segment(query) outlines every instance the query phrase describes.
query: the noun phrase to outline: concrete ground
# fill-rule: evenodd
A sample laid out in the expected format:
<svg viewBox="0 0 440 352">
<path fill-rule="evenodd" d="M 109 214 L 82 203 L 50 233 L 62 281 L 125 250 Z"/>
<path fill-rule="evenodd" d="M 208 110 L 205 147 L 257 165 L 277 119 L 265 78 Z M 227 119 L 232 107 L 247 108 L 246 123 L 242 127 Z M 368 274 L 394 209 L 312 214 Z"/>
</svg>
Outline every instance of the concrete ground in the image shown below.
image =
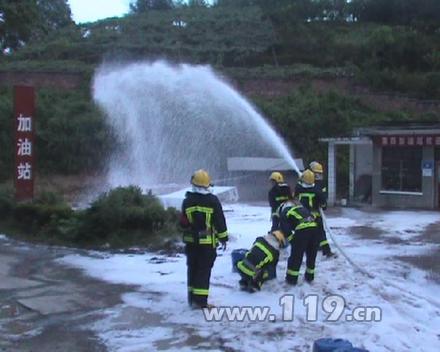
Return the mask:
<svg viewBox="0 0 440 352">
<path fill-rule="evenodd" d="M 120 297 L 122 293 L 131 291 L 132 287 L 120 285 L 113 285 L 84 276 L 79 270 L 68 268 L 55 263 L 55 259 L 75 251 L 66 249 L 50 248 L 43 246 L 28 245 L 10 240 L 0 240 L 0 351 L 106 351 L 106 347 L 97 338 L 94 332 L 88 329 L 94 321 L 101 320 L 107 309 L 118 306 L 121 302 Z M 133 324 L 140 319 L 147 323 L 151 320 L 143 311 L 132 309 L 129 316 Z"/>
<path fill-rule="evenodd" d="M 138 291 L 136 286 L 112 284 L 86 276 L 81 270 L 67 267 L 57 263 L 57 259 L 70 254 L 82 254 L 93 257 L 93 252 L 63 248 L 53 248 L 40 245 L 28 244 L 10 239 L 5 239 L 0 237 L 0 352 L 34 352 L 38 351 L 63 352 L 97 352 L 108 351 L 105 342 L 98 338 L 97 333 L 106 330 L 110 332 L 115 331 L 122 335 L 141 329 L 167 329 L 178 334 L 184 330 L 188 338 L 180 342 L 181 347 L 195 346 L 201 341 L 198 333 L 191 328 L 165 322 L 162 316 L 146 309 L 127 305 L 122 302 L 121 295 Z M 156 341 L 154 346 L 158 350 L 168 350 L 171 345 L 176 348 L 173 333 Z M 216 348 L 221 348 L 223 341 L 219 339 L 203 338 Z M 157 292 L 143 292 L 154 300 Z M 100 257 L 106 254 L 96 253 Z"/>
<path fill-rule="evenodd" d="M 410 239 L 405 239 L 400 237 L 396 234 L 395 236 L 383 236 L 383 230 L 381 230 L 372 226 L 352 226 L 349 230 L 352 234 L 363 239 L 373 240 L 377 242 L 381 242 L 385 244 L 394 245 L 410 245 L 419 243 L 428 244 L 440 245 L 440 222 L 427 226 L 423 233 Z M 395 259 L 401 260 L 427 272 L 429 278 L 436 282 L 440 283 L 440 247 L 437 247 L 434 251 L 425 255 L 409 256 L 397 256 Z"/>
<path fill-rule="evenodd" d="M 94 253 L 74 249 L 56 248 L 27 244 L 9 239 L 0 239 L 0 351 L 61 351 L 65 352 L 74 351 L 108 351 L 104 341 L 100 340 L 93 328 L 93 324 L 108 319 L 112 320 L 111 329 L 126 330 L 162 326 L 174 330 L 182 327 L 164 322 L 161 316 L 150 312 L 145 309 L 125 305 L 121 299 L 121 294 L 138 291 L 136 287 L 112 284 L 88 277 L 79 270 L 58 264 L 56 260 L 69 254 L 84 254 L 90 256 Z M 352 234 L 359 237 L 394 245 L 403 245 L 416 241 L 440 244 L 440 222 L 427 227 L 424 233 L 407 240 L 398 237 L 382 236 L 383 231 L 371 226 L 355 226 L 349 229 Z M 410 256 L 396 258 L 428 272 L 432 280 L 440 282 L 439 249 L 437 252 L 416 257 Z M 186 346 L 198 344 L 198 334 L 189 332 L 190 338 L 181 344 Z M 155 347 L 166 350 L 168 343 L 166 338 Z M 329 215 L 337 216 L 340 210 L 330 210 Z M 218 340 L 215 344 L 222 347 L 222 342 Z"/>
</svg>

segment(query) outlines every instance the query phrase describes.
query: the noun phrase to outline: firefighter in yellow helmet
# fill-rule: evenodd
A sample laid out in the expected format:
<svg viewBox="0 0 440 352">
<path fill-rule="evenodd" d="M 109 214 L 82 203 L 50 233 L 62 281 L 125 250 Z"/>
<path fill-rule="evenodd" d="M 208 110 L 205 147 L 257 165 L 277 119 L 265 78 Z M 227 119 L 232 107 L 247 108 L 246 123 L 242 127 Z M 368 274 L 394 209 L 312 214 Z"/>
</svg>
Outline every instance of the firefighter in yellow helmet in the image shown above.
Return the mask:
<svg viewBox="0 0 440 352">
<path fill-rule="evenodd" d="M 237 263 L 237 269 L 241 277 L 239 283 L 241 290 L 252 293 L 261 289 L 262 285 L 267 279 L 269 275 L 268 271 L 268 267 L 272 265 L 275 267 L 278 261 L 280 249 L 285 248 L 287 244 L 287 240 L 282 232 L 277 230 L 269 233 L 263 237 L 257 237 L 251 249 L 246 254 L 245 258 Z"/>
<path fill-rule="evenodd" d="M 279 219 L 278 215 L 277 210 L 282 203 L 292 198 L 292 192 L 290 186 L 284 182 L 284 176 L 279 172 L 272 172 L 269 178 L 270 184 L 271 182 L 271 187 L 268 193 L 268 198 L 271 209 L 271 218 L 272 222 L 271 231 L 278 229 L 279 225 Z"/>
<path fill-rule="evenodd" d="M 295 200 L 286 202 L 281 205 L 278 211 L 280 216 L 280 229 L 287 237 L 291 245 L 291 253 L 289 257 L 287 265 L 286 280 L 287 284 L 295 285 L 297 284 L 304 255 L 306 255 L 306 269 L 304 277 L 306 281 L 310 282 L 314 281 L 316 254 L 317 256 L 320 235 L 315 218 L 309 209 L 302 204 L 299 200 Z M 309 182 L 313 179 L 309 179 L 310 175 L 306 175 L 305 179 Z"/>
<path fill-rule="evenodd" d="M 220 243 L 222 248 L 225 251 L 228 238 L 227 228 L 224 215 L 220 201 L 211 191 L 211 180 L 209 174 L 204 170 L 196 170 L 191 178 L 192 190 L 186 193 L 182 206 L 180 225 L 183 231 L 183 240 L 185 244 L 185 251 L 187 258 L 187 269 L 188 301 L 189 305 L 195 308 L 204 308 L 209 307 L 208 300 L 211 271 L 217 255 L 217 247 Z"/>
<path fill-rule="evenodd" d="M 313 190 L 308 189 L 304 191 L 300 199 L 304 200 L 303 204 L 308 203 L 314 215 L 316 216 L 320 234 L 320 249 L 326 257 L 331 257 L 335 255 L 331 250 L 329 243 L 327 239 L 322 218 L 321 216 L 320 209 L 325 210 L 327 206 L 327 190 L 324 179 L 324 170 L 322 165 L 318 161 L 314 161 L 309 164 L 309 169 L 308 171 L 313 173 L 315 178 Z"/>
</svg>

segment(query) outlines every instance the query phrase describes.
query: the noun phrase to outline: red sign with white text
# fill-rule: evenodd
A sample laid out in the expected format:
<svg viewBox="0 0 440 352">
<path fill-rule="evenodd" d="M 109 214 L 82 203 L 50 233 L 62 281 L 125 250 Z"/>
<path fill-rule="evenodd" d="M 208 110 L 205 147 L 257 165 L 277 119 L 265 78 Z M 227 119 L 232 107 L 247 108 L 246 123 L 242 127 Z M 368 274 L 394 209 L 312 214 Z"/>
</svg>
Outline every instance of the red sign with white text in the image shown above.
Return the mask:
<svg viewBox="0 0 440 352">
<path fill-rule="evenodd" d="M 440 136 L 436 135 L 407 135 L 405 136 L 381 136 L 376 139 L 377 143 L 382 146 L 397 146 L 395 147 L 402 146 L 440 146 Z"/>
<path fill-rule="evenodd" d="M 35 165 L 35 152 L 34 148 L 35 134 L 35 93 L 33 87 L 21 86 L 15 86 L 14 91 L 15 121 L 14 125 L 15 131 L 15 175 L 16 197 L 17 201 L 32 199 L 34 195 Z"/>
</svg>

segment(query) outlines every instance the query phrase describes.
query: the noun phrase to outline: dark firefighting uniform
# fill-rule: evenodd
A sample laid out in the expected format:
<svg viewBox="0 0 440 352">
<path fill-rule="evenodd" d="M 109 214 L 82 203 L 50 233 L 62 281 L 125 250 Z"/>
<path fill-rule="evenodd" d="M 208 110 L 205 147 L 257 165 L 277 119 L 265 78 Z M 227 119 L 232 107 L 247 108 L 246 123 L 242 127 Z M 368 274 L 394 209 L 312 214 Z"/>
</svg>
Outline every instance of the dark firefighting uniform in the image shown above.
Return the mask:
<svg viewBox="0 0 440 352">
<path fill-rule="evenodd" d="M 255 241 L 252 247 L 246 254 L 245 258 L 237 263 L 237 268 L 241 276 L 240 285 L 243 288 L 251 291 L 260 289 L 262 285 L 267 279 L 269 275 L 267 268 L 270 265 L 276 265 L 279 258 L 279 251 L 271 245 L 262 237 L 258 237 Z"/>
<path fill-rule="evenodd" d="M 317 223 L 320 234 L 320 241 L 319 246 L 322 251 L 324 255 L 331 255 L 331 249 L 329 243 L 327 239 L 322 217 L 320 212 L 320 208 L 326 209 L 327 205 L 327 189 L 322 180 L 315 180 L 315 187 L 305 187 L 300 184 L 297 184 L 295 190 L 295 197 L 297 197 L 303 205 L 309 209 L 316 218 Z"/>
<path fill-rule="evenodd" d="M 293 284 L 297 283 L 304 254 L 306 254 L 306 268 L 305 279 L 310 282 L 314 279 L 316 257 L 318 249 L 320 236 L 317 224 L 313 215 L 307 208 L 300 204 L 296 205 L 290 202 L 282 205 L 279 210 L 280 220 L 280 229 L 288 238 L 291 245 L 291 253 L 288 262 L 286 277 L 286 281 Z"/>
<path fill-rule="evenodd" d="M 278 229 L 279 225 L 279 219 L 277 211 L 280 205 L 286 201 L 292 198 L 292 194 L 290 186 L 286 183 L 280 183 L 274 185 L 270 190 L 268 194 L 268 198 L 271 209 L 271 214 L 272 224 L 271 231 Z"/>
<path fill-rule="evenodd" d="M 205 194 L 193 192 L 187 192 L 184 200 L 182 204 L 182 215 L 180 223 L 183 229 L 183 240 L 186 245 L 185 250 L 187 258 L 188 300 L 190 305 L 194 304 L 202 307 L 206 306 L 209 292 L 209 287 L 211 271 L 216 257 L 216 249 L 219 242 L 226 242 L 228 239 L 227 228 L 221 204 L 216 196 L 209 193 Z"/>
</svg>

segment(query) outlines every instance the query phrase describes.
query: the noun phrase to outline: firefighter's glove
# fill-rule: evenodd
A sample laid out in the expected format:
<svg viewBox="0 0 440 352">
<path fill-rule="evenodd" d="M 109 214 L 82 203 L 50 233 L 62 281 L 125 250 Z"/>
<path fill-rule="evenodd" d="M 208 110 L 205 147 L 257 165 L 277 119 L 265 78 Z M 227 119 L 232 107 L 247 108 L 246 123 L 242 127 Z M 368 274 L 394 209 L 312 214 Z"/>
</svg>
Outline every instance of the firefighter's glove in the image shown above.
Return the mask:
<svg viewBox="0 0 440 352">
<path fill-rule="evenodd" d="M 223 252 L 226 251 L 227 245 L 227 241 L 221 241 L 218 248 L 222 250 Z"/>
</svg>

